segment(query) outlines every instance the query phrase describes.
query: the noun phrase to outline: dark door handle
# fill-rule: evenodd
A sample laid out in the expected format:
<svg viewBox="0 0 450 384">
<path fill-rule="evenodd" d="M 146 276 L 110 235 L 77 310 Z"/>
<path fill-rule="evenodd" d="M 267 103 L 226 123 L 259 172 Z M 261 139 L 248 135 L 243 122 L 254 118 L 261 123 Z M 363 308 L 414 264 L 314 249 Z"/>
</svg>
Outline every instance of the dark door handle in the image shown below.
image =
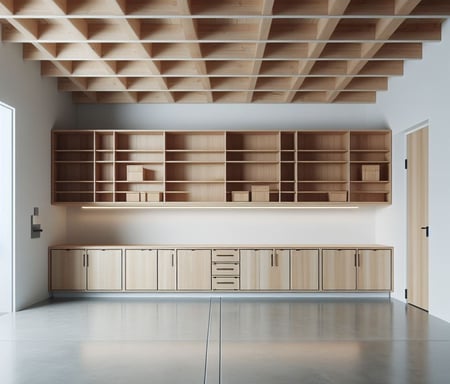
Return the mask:
<svg viewBox="0 0 450 384">
<path fill-rule="evenodd" d="M 425 226 L 420 228 L 425 230 L 426 237 L 428 238 L 429 236 L 429 226 Z"/>
</svg>

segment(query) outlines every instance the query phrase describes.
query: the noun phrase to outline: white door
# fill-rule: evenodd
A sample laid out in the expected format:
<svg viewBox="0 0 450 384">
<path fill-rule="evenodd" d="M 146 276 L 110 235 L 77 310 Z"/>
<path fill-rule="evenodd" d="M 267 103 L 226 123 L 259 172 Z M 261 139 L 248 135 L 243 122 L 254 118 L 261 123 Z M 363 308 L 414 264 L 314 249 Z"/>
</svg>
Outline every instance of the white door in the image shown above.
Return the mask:
<svg viewBox="0 0 450 384">
<path fill-rule="evenodd" d="M 410 133 L 407 137 L 407 194 L 408 206 L 407 210 L 408 232 L 408 260 L 407 299 L 408 303 L 428 311 L 428 237 L 429 233 L 428 222 L 428 127 Z"/>
</svg>

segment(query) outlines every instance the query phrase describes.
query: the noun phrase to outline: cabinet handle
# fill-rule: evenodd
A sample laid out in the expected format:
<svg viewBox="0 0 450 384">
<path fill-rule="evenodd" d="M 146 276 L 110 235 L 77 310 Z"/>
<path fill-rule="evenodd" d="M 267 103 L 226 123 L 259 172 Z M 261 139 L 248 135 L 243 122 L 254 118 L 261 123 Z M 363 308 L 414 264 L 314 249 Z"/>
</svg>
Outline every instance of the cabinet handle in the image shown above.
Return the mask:
<svg viewBox="0 0 450 384">
<path fill-rule="evenodd" d="M 275 254 L 275 266 L 278 267 L 278 256 L 279 256 L 277 251 Z"/>
<path fill-rule="evenodd" d="M 236 255 L 230 254 L 217 254 L 214 256 L 219 257 L 233 257 Z"/>
<path fill-rule="evenodd" d="M 90 255 L 86 254 L 86 267 L 89 267 L 89 256 Z"/>
<path fill-rule="evenodd" d="M 171 256 L 171 262 L 173 268 L 174 266 L 174 253 L 172 253 Z"/>
<path fill-rule="evenodd" d="M 275 266 L 274 265 L 274 261 L 273 252 L 271 255 L 271 267 Z"/>
<path fill-rule="evenodd" d="M 216 268 L 216 270 L 221 271 L 232 271 L 235 269 L 233 268 L 229 268 L 231 267 L 225 268 L 227 267 L 223 267 L 221 268 Z"/>
<path fill-rule="evenodd" d="M 361 263 L 360 255 L 358 252 L 358 267 L 360 267 Z"/>
<path fill-rule="evenodd" d="M 87 255 L 83 254 L 83 259 L 82 264 L 84 268 L 86 264 L 86 259 L 85 261 L 86 257 L 86 256 Z"/>
<path fill-rule="evenodd" d="M 234 282 L 216 282 L 217 285 L 234 285 Z"/>
<path fill-rule="evenodd" d="M 354 266 L 356 269 L 357 265 L 357 256 L 355 252 L 354 257 Z"/>
</svg>

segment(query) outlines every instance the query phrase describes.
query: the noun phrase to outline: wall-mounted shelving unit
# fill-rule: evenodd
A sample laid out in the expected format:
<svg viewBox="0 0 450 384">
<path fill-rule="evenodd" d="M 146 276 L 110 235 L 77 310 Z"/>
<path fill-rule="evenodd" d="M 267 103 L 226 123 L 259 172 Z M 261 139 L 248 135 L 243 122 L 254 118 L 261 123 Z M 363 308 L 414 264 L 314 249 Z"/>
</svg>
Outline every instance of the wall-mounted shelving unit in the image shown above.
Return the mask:
<svg viewBox="0 0 450 384">
<path fill-rule="evenodd" d="M 80 130 L 76 131 L 54 131 L 52 139 L 52 202 L 56 204 L 101 205 L 122 205 L 135 204 L 163 206 L 212 204 L 226 206 L 277 206 L 369 204 L 389 204 L 391 200 L 391 130 L 365 131 L 171 131 Z M 266 199 L 256 199 L 256 189 L 261 190 Z M 234 201 L 236 194 L 248 198 L 248 202 L 244 200 Z"/>
</svg>

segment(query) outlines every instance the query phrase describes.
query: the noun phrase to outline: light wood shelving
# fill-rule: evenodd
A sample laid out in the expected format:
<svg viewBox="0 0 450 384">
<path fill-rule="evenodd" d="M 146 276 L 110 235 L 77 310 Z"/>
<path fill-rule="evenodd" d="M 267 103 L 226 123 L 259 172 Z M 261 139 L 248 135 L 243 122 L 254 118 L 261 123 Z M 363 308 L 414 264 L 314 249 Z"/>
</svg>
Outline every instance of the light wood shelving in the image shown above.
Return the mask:
<svg viewBox="0 0 450 384">
<path fill-rule="evenodd" d="M 101 205 L 132 204 L 163 205 L 204 204 L 264 206 L 291 206 L 318 204 L 324 205 L 367 204 L 389 204 L 391 200 L 391 134 L 390 130 L 364 131 L 170 131 L 81 130 L 77 131 L 53 131 L 52 200 L 54 204 L 93 204 Z M 267 199 L 256 199 L 251 191 L 257 188 L 267 189 Z M 232 201 L 237 192 L 248 197 L 248 202 Z"/>
</svg>

